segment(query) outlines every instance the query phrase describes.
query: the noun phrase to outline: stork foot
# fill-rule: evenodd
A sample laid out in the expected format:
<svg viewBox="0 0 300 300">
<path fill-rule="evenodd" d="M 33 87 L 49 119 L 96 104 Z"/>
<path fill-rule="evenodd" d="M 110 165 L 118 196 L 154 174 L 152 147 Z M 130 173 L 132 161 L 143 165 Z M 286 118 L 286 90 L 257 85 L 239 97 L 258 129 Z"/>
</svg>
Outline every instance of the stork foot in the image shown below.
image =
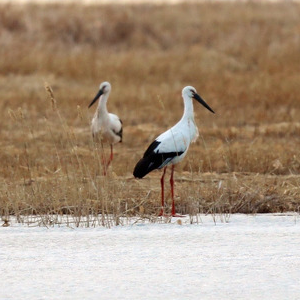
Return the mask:
<svg viewBox="0 0 300 300">
<path fill-rule="evenodd" d="M 167 215 L 165 213 L 163 208 L 162 207 L 160 212 L 159 212 L 158 216 L 162 216 L 167 217 Z"/>
<path fill-rule="evenodd" d="M 185 215 L 181 215 L 176 213 L 173 213 L 169 216 L 174 217 L 182 218 L 187 217 Z"/>
<path fill-rule="evenodd" d="M 164 208 L 163 210 L 162 208 L 158 215 L 159 217 L 163 216 L 164 217 L 174 217 L 181 218 L 186 217 L 185 215 L 181 215 L 176 213 L 167 214 L 164 212 Z"/>
</svg>

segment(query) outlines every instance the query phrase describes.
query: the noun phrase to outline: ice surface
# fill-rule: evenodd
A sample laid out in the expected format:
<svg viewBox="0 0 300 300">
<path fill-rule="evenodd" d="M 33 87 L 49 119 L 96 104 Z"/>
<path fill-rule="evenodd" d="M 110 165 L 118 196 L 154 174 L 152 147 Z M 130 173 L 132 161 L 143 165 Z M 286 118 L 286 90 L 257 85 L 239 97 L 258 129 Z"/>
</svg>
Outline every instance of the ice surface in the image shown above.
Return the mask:
<svg viewBox="0 0 300 300">
<path fill-rule="evenodd" d="M 31 228 L 18 225 L 0 228 L 0 299 L 31 299 L 178 299 L 300 299 L 300 216 L 286 215 L 260 215 L 256 216 L 232 215 L 228 223 L 218 222 L 214 223 L 211 216 L 202 217 L 203 222 L 197 225 L 151 224 L 117 227 L 110 229 L 100 228 L 49 228 L 37 227 Z"/>
</svg>

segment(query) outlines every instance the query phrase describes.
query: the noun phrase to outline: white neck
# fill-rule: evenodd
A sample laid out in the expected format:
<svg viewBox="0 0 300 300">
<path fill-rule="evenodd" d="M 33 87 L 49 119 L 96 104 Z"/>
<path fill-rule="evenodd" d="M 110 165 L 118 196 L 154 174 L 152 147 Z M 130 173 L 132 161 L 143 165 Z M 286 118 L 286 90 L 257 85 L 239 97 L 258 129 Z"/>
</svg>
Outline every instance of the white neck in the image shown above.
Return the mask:
<svg viewBox="0 0 300 300">
<path fill-rule="evenodd" d="M 184 112 L 182 118 L 183 119 L 188 119 L 192 118 L 193 120 L 194 116 L 193 103 L 191 98 L 187 97 L 182 98 L 184 99 Z"/>
<path fill-rule="evenodd" d="M 98 105 L 97 110 L 98 115 L 105 114 L 109 113 L 107 112 L 107 108 L 106 104 L 108 99 L 109 93 L 107 93 L 102 95 L 101 94 Z"/>
</svg>

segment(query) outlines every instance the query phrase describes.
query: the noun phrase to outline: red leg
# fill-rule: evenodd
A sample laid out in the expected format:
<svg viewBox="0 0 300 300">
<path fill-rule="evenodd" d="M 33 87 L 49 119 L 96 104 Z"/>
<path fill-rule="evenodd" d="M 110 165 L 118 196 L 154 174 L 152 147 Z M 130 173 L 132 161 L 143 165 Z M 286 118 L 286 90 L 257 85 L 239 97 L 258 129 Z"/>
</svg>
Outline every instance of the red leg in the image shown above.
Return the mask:
<svg viewBox="0 0 300 300">
<path fill-rule="evenodd" d="M 101 148 L 102 152 L 101 157 L 102 157 L 101 161 L 102 159 L 103 174 L 105 177 L 107 173 L 106 161 L 105 156 L 103 143 L 101 141 Z"/>
<path fill-rule="evenodd" d="M 159 216 L 163 216 L 164 214 L 164 178 L 166 171 L 167 167 L 166 166 L 163 170 L 163 173 L 161 179 L 161 193 L 162 205 L 161 210 L 159 214 Z"/>
<path fill-rule="evenodd" d="M 171 175 L 170 180 L 171 190 L 172 206 L 172 212 L 171 210 L 172 216 L 176 214 L 175 212 L 175 208 L 174 193 L 174 180 L 173 176 L 174 172 L 174 165 L 172 165 L 171 170 Z"/>
<path fill-rule="evenodd" d="M 106 166 L 107 169 L 113 159 L 113 145 L 112 144 L 110 145 L 111 151 L 111 152 L 109 160 Z"/>
<path fill-rule="evenodd" d="M 113 159 L 113 144 L 110 145 L 111 149 L 111 152 L 110 161 L 114 160 Z"/>
<path fill-rule="evenodd" d="M 110 156 L 108 161 L 106 162 L 104 150 L 103 144 L 101 142 L 102 152 L 102 159 L 103 171 L 103 175 L 106 176 L 108 168 L 110 164 L 113 159 L 113 146 L 111 143 L 110 147 L 111 151 Z"/>
<path fill-rule="evenodd" d="M 176 214 L 175 208 L 174 191 L 174 179 L 173 174 L 174 176 L 174 170 L 175 166 L 173 165 L 172 165 L 171 172 L 170 183 L 171 187 L 171 191 L 172 205 L 171 216 L 176 217 L 184 217 L 181 215 Z"/>
</svg>

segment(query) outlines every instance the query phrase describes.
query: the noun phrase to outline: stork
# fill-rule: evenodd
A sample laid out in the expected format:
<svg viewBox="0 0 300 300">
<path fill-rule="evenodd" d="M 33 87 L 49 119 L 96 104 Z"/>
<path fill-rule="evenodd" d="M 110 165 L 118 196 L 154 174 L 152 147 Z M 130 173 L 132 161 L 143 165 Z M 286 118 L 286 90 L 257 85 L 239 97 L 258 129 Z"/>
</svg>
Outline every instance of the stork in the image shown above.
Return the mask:
<svg viewBox="0 0 300 300">
<path fill-rule="evenodd" d="M 134 169 L 133 175 L 137 178 L 142 178 L 155 169 L 163 169 L 161 180 L 161 208 L 159 216 L 164 216 L 164 179 L 168 165 L 171 166 L 171 173 L 170 180 L 172 204 L 171 216 L 181 216 L 176 214 L 174 196 L 174 169 L 176 164 L 183 160 L 187 153 L 191 142 L 195 142 L 199 134 L 194 118 L 193 103 L 193 99 L 196 100 L 213 113 L 215 113 L 198 94 L 195 88 L 191 86 L 185 86 L 182 91 L 182 95 L 184 103 L 184 112 L 180 121 L 171 128 L 160 135 L 151 143 L 141 159 L 139 160 Z"/>
<path fill-rule="evenodd" d="M 104 164 L 104 172 L 105 176 L 108 167 L 113 159 L 113 145 L 117 143 L 122 142 L 122 122 L 118 116 L 107 111 L 107 101 L 111 90 L 111 86 L 109 82 L 102 82 L 100 85 L 99 90 L 97 94 L 89 105 L 89 109 L 98 99 L 99 101 L 98 106 L 95 113 L 91 123 L 91 127 L 93 138 L 99 138 L 103 148 L 103 143 L 109 143 L 111 151 L 109 159 L 107 163 L 103 162 Z"/>
</svg>

